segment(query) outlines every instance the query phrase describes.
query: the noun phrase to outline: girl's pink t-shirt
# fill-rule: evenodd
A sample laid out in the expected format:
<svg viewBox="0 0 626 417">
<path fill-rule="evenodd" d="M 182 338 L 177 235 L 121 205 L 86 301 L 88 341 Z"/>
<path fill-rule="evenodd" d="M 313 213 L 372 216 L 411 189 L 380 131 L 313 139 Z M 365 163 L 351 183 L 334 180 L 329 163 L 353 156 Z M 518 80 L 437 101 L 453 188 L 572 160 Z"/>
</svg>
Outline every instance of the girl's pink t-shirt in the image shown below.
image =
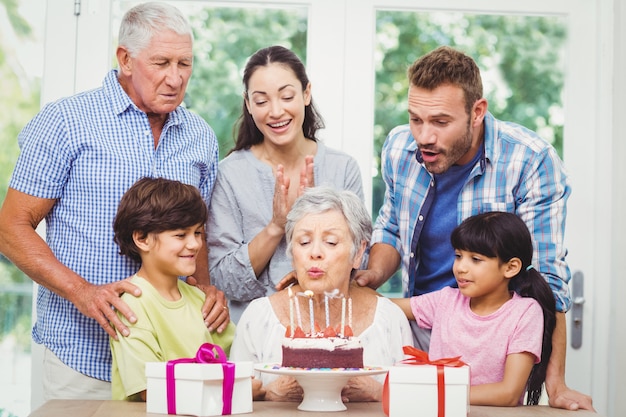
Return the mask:
<svg viewBox="0 0 626 417">
<path fill-rule="evenodd" d="M 463 296 L 457 288 L 447 287 L 441 290 L 419 296 L 410 297 L 410 305 L 419 327 L 432 329 L 429 353 L 430 360 L 460 356 L 462 360 L 470 366 L 470 385 L 500 382 L 503 380 L 505 363 L 508 354 L 528 352 L 535 356 L 535 363 L 540 362 L 543 332 L 543 312 L 537 301 L 532 298 L 522 297 L 515 293 L 512 298 L 495 312 L 486 316 L 479 316 L 471 311 L 468 297 Z"/>
</svg>

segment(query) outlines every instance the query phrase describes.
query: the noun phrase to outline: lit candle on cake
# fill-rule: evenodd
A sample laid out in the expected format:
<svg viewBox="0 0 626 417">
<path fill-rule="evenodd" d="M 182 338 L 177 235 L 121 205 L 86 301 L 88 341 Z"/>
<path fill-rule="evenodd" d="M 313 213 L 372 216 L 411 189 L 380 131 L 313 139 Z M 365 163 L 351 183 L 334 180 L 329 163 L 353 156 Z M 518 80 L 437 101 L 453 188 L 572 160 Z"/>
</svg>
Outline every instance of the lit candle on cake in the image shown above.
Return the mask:
<svg viewBox="0 0 626 417">
<path fill-rule="evenodd" d="M 352 330 L 352 301 L 351 297 L 349 298 L 348 299 L 348 325 Z"/>
<path fill-rule="evenodd" d="M 330 328 L 330 313 L 329 300 L 341 297 L 339 294 L 339 289 L 336 288 L 329 292 L 324 291 L 325 297 L 325 304 L 326 324 L 326 328 Z"/>
<path fill-rule="evenodd" d="M 294 307 L 293 292 L 291 288 L 292 287 L 288 287 L 289 305 L 290 325 L 290 334 L 293 339 L 294 335 L 294 331 L 295 333 L 294 324 Z"/>
<path fill-rule="evenodd" d="M 294 299 L 295 307 L 297 320 L 298 326 L 299 327 L 302 329 L 302 322 L 300 308 L 299 299 L 295 298 Z M 299 295 L 300 295 L 300 293 L 296 294 Z"/>
<path fill-rule="evenodd" d="M 345 336 L 345 323 L 346 303 L 346 298 L 344 297 L 342 297 L 342 301 L 341 318 L 341 324 L 340 333 L 342 337 Z"/>
<path fill-rule="evenodd" d="M 327 329 L 330 325 L 329 308 L 329 298 L 328 294 L 325 294 L 325 315 L 326 327 Z"/>
<path fill-rule="evenodd" d="M 311 329 L 310 331 L 310 335 L 313 336 L 315 332 L 314 329 L 314 313 L 313 298 L 314 294 L 312 290 L 307 290 L 304 292 L 305 296 L 309 297 L 309 304 L 310 324 Z"/>
</svg>

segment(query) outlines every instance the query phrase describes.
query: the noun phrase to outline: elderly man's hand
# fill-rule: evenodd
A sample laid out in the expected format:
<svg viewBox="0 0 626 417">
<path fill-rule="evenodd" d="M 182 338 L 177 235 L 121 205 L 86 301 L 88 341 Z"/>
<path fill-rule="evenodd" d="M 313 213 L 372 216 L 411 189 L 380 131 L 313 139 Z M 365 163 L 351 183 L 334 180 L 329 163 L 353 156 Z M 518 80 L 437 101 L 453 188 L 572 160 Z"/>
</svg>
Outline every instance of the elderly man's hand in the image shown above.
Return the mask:
<svg viewBox="0 0 626 417">
<path fill-rule="evenodd" d="M 213 285 L 207 285 L 199 284 L 195 278 L 191 276 L 187 278 L 187 284 L 195 286 L 204 292 L 206 296 L 204 304 L 202 308 L 202 314 L 205 323 L 209 331 L 213 331 L 215 330 L 219 333 L 223 332 L 229 324 L 230 320 L 229 312 L 226 298 L 223 292 L 219 290 Z"/>
<path fill-rule="evenodd" d="M 125 302 L 121 300 L 120 296 L 125 293 L 129 293 L 137 297 L 141 295 L 141 290 L 127 279 L 104 285 L 96 285 L 83 281 L 70 300 L 83 315 L 95 319 L 102 328 L 113 338 L 117 340 L 116 328 L 124 337 L 130 334 L 128 327 L 124 325 L 116 313 L 116 309 L 131 323 L 135 323 L 136 319 L 135 315 Z"/>
</svg>

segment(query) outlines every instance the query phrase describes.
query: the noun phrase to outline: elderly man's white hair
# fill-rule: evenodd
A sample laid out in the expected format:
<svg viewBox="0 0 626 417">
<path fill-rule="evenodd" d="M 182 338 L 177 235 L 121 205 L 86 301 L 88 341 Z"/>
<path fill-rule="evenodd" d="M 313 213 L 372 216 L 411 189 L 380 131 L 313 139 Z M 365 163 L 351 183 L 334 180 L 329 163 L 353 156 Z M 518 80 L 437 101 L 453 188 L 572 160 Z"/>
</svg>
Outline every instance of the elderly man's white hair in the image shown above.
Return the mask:
<svg viewBox="0 0 626 417">
<path fill-rule="evenodd" d="M 193 31 L 188 21 L 182 13 L 176 7 L 160 2 L 148 2 L 136 6 L 127 11 L 122 20 L 119 31 L 118 44 L 124 47 L 128 50 L 131 57 L 136 57 L 138 53 L 148 47 L 153 36 L 157 33 L 165 31 L 172 31 L 180 35 L 189 35 L 193 42 Z"/>
</svg>

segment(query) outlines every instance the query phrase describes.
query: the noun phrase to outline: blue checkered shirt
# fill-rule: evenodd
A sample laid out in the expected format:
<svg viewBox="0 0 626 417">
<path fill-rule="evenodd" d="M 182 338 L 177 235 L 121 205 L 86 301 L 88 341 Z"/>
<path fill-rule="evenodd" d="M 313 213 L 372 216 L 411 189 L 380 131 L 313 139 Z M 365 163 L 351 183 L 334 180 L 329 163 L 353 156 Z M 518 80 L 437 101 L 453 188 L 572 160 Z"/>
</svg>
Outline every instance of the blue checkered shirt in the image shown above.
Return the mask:
<svg viewBox="0 0 626 417">
<path fill-rule="evenodd" d="M 18 138 L 21 151 L 9 187 L 33 196 L 58 200 L 46 217 L 46 240 L 58 260 L 94 285 L 106 284 L 131 276 L 138 268 L 137 264 L 118 254 L 118 248 L 113 241 L 112 224 L 121 196 L 134 182 L 145 176 L 175 179 L 198 187 L 208 205 L 215 180 L 218 161 L 218 145 L 214 132 L 203 119 L 181 107 L 169 114 L 156 150 L 147 115 L 136 107 L 117 81 L 117 72 L 113 70 L 106 76 L 102 87 L 48 104 L 24 128 Z M 108 335 L 94 320 L 84 316 L 68 301 L 41 286 L 37 294 L 37 319 L 32 332 L 35 342 L 44 344 L 66 364 L 84 374 L 102 380 L 111 381 L 111 362 Z"/>
<path fill-rule="evenodd" d="M 488 113 L 484 121 L 484 153 L 471 171 L 459 195 L 457 202 L 457 223 L 468 217 L 487 211 L 505 211 L 517 214 L 528 226 L 533 239 L 534 249 L 533 264 L 544 276 L 554 292 L 558 311 L 568 311 L 571 301 L 568 284 L 571 276 L 565 257 L 567 252 L 563 244 L 566 212 L 566 202 L 571 190 L 562 162 L 554 148 L 530 130 L 516 124 L 500 121 Z M 421 155 L 407 125 L 397 127 L 389 133 L 382 150 L 382 173 L 386 186 L 385 198 L 376 222 L 371 244 L 381 242 L 394 246 L 400 255 L 403 290 L 405 296 L 412 295 L 419 252 L 415 246 L 420 233 L 434 194 L 429 192 L 434 179 L 422 163 Z"/>
</svg>

